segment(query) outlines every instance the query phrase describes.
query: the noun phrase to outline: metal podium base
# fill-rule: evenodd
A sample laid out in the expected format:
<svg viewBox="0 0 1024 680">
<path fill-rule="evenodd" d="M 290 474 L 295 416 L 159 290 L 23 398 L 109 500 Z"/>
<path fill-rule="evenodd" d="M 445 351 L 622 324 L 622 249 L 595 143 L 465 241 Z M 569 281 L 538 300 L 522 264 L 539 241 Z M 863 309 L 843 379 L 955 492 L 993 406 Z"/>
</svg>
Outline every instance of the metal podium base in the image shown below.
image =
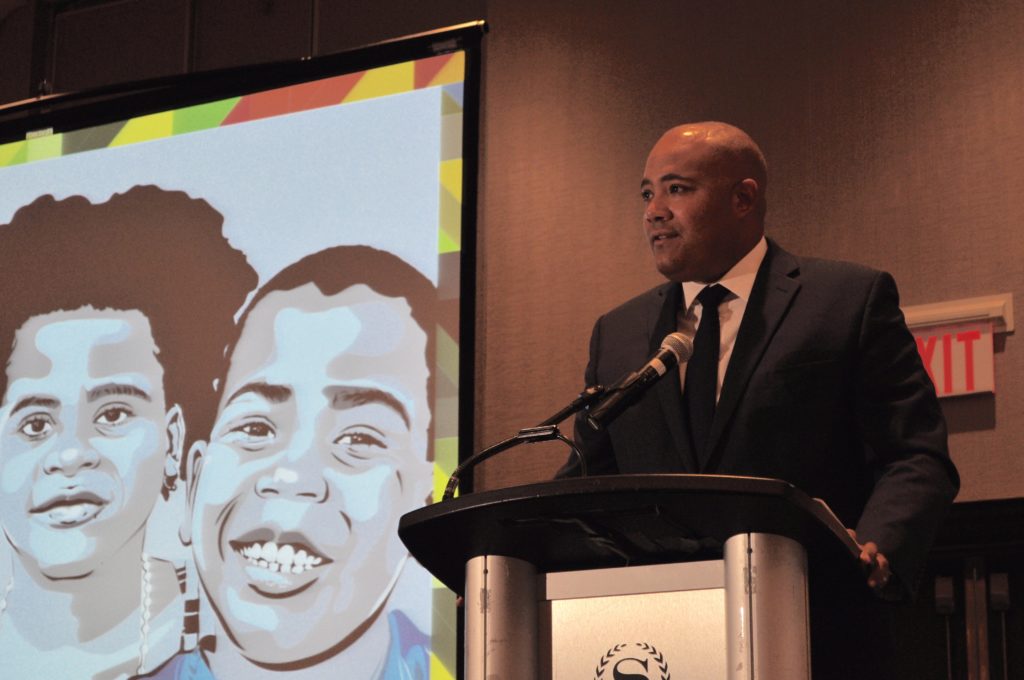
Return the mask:
<svg viewBox="0 0 1024 680">
<path fill-rule="evenodd" d="M 729 669 L 728 680 L 809 680 L 811 676 L 806 552 L 796 541 L 776 535 L 751 533 L 732 536 L 725 544 L 727 650 Z"/>
<path fill-rule="evenodd" d="M 465 597 L 465 676 L 467 680 L 498 680 L 504 678 L 538 678 L 538 657 L 537 572 L 531 564 L 519 559 L 488 555 L 474 558 L 467 563 Z"/>
<path fill-rule="evenodd" d="M 534 678 L 545 680 L 611 680 L 615 677 L 644 677 L 654 680 L 666 680 L 670 677 L 733 680 L 810 680 L 806 554 L 798 542 L 771 534 L 739 534 L 726 541 L 724 560 L 540 574 L 524 560 L 495 556 L 478 556 L 467 563 L 465 598 L 465 680 L 496 680 Z"/>
</svg>

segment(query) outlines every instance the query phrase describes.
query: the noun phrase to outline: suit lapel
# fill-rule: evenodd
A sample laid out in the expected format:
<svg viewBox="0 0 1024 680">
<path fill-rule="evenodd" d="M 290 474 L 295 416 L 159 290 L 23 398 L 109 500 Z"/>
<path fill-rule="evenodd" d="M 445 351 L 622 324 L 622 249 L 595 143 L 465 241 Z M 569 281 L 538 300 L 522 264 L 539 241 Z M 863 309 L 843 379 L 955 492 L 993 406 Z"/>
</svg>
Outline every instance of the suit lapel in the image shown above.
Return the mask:
<svg viewBox="0 0 1024 680">
<path fill-rule="evenodd" d="M 769 240 L 769 249 L 758 273 L 737 337 L 727 370 L 707 445 L 712 454 L 707 465 L 701 472 L 713 472 L 721 457 L 720 452 L 716 450 L 722 434 L 733 415 L 749 381 L 760 360 L 786 314 L 795 295 L 801 286 L 798 276 L 799 265 L 796 259 Z"/>
<path fill-rule="evenodd" d="M 675 450 L 682 472 L 696 472 L 698 468 L 684 423 L 684 417 L 680 382 L 678 369 L 672 369 L 669 374 L 659 381 L 653 388 L 672 439 L 675 445 Z M 658 350 L 665 336 L 677 330 L 677 315 L 682 306 L 682 286 L 677 283 L 671 283 L 658 288 L 659 298 L 663 302 L 658 309 L 652 308 L 647 323 L 649 331 L 649 355 Z"/>
</svg>

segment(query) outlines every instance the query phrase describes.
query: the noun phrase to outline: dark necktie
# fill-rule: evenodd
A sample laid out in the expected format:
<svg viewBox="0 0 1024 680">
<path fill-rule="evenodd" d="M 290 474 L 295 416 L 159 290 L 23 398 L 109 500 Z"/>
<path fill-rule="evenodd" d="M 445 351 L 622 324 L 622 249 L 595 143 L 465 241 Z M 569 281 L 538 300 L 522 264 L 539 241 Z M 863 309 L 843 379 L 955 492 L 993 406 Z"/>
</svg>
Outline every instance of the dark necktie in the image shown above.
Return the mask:
<svg viewBox="0 0 1024 680">
<path fill-rule="evenodd" d="M 704 288 L 696 297 L 702 308 L 700 323 L 694 338 L 694 351 L 686 366 L 683 400 L 689 421 L 692 446 L 702 470 L 706 464 L 710 453 L 706 450 L 707 442 L 715 413 L 720 340 L 719 305 L 729 291 L 723 286 L 715 284 Z"/>
</svg>

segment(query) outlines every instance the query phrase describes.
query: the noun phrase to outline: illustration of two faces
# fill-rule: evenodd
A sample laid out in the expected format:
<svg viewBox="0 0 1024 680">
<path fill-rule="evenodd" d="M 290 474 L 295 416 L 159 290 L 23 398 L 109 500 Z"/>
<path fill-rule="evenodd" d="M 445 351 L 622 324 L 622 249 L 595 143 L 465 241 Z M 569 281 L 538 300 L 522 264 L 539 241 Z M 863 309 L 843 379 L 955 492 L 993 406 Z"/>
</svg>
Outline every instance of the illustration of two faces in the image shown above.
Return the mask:
<svg viewBox="0 0 1024 680">
<path fill-rule="evenodd" d="M 5 535 L 0 554 L 0 663 L 5 678 L 429 678 L 429 620 L 406 603 L 426 597 L 429 617 L 429 581 L 403 584 L 412 563 L 396 534 L 399 516 L 429 502 L 432 480 L 431 415 L 436 289 L 422 274 L 394 255 L 364 246 L 336 246 L 308 255 L 260 285 L 245 256 L 223 237 L 223 217 L 203 200 L 150 186 L 137 187 L 97 204 L 82 197 L 36 199 L 0 228 L 0 391 L 0 521 Z"/>
</svg>

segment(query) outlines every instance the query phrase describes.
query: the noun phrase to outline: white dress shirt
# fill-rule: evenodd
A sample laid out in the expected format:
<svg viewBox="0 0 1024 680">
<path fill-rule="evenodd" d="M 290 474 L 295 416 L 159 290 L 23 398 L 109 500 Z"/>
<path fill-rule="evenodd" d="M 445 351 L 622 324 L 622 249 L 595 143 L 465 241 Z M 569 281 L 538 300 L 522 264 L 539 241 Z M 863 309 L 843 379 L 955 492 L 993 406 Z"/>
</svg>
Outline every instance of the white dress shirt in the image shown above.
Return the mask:
<svg viewBox="0 0 1024 680">
<path fill-rule="evenodd" d="M 763 235 L 758 243 L 722 277 L 714 283 L 683 282 L 683 312 L 677 323 L 677 328 L 692 338 L 699 326 L 703 311 L 701 305 L 696 302 L 696 298 L 705 287 L 717 284 L 723 285 L 730 291 L 718 308 L 720 324 L 720 341 L 716 399 L 720 397 L 723 381 L 758 270 L 767 252 L 767 241 Z M 686 362 L 679 365 L 681 386 L 685 387 Z"/>
</svg>

